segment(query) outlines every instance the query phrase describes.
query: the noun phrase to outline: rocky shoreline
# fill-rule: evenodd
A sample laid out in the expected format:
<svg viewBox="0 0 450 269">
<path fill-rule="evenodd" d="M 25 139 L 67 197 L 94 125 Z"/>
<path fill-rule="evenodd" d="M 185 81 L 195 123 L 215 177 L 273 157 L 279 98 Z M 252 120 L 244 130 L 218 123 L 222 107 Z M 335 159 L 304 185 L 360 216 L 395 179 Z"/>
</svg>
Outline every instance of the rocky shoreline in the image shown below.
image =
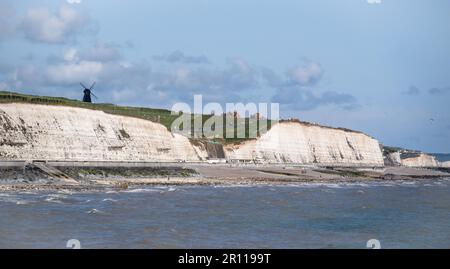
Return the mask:
<svg viewBox="0 0 450 269">
<path fill-rule="evenodd" d="M 124 189 L 146 185 L 243 185 L 252 186 L 273 184 L 278 185 L 288 184 L 329 183 L 337 184 L 342 183 L 374 183 L 390 181 L 407 181 L 450 178 L 450 169 L 444 168 L 422 168 L 400 167 L 370 168 L 346 168 L 285 165 L 211 165 L 202 164 L 173 164 L 169 166 L 148 167 L 42 167 L 31 165 L 20 167 L 6 167 L 0 168 L 0 191 L 41 190 L 100 191 L 114 189 Z"/>
</svg>

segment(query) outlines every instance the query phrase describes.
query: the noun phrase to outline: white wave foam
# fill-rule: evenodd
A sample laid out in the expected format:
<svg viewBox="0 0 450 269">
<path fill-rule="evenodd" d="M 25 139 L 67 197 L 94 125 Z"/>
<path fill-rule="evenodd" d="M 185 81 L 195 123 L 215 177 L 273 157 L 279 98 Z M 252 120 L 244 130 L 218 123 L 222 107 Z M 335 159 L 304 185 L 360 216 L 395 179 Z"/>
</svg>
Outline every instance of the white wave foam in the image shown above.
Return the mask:
<svg viewBox="0 0 450 269">
<path fill-rule="evenodd" d="M 68 197 L 67 195 L 63 194 L 53 193 L 55 194 L 49 194 L 44 196 L 44 197 L 56 199 L 67 199 Z"/>
<path fill-rule="evenodd" d="M 119 201 L 111 198 L 106 198 L 101 201 L 106 202 L 114 202 L 112 203 L 117 202 Z"/>
<path fill-rule="evenodd" d="M 33 201 L 23 200 L 17 200 L 16 203 L 18 205 L 25 205 L 33 203 L 31 202 Z"/>
<path fill-rule="evenodd" d="M 161 190 L 162 189 L 154 188 L 137 188 L 139 189 L 126 190 L 121 192 L 128 193 L 137 193 L 154 192 L 160 192 Z"/>
<path fill-rule="evenodd" d="M 100 210 L 93 208 L 95 209 L 92 209 L 86 212 L 86 213 L 91 214 L 104 214 L 104 212 Z"/>
<path fill-rule="evenodd" d="M 56 203 L 62 204 L 64 202 L 58 199 L 59 198 L 52 197 L 48 197 L 44 200 L 47 202 Z"/>
<path fill-rule="evenodd" d="M 116 194 L 119 192 L 115 191 L 107 191 L 106 194 Z"/>
</svg>

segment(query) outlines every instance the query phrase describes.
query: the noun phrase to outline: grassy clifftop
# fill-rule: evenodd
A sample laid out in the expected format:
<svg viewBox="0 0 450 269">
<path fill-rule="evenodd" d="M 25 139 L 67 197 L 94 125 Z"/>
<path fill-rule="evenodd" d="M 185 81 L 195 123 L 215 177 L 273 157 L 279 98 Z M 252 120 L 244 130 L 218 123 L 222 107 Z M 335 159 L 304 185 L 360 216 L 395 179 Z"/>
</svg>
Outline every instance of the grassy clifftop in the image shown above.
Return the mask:
<svg viewBox="0 0 450 269">
<path fill-rule="evenodd" d="M 90 109 L 102 111 L 109 114 L 124 116 L 134 117 L 159 123 L 165 126 L 169 130 L 170 130 L 172 122 L 180 116 L 177 115 L 172 115 L 170 110 L 139 107 L 120 106 L 106 103 L 87 103 L 71 99 L 60 97 L 36 96 L 4 91 L 0 91 L 0 103 L 20 103 L 65 106 Z M 219 117 L 224 121 L 224 132 L 236 134 L 237 126 L 245 125 L 246 138 L 209 139 L 208 140 L 224 143 L 238 143 L 249 139 L 249 128 L 250 122 L 248 118 L 244 119 L 237 119 L 234 127 L 226 129 L 225 118 L 221 116 L 214 116 Z M 210 115 L 196 115 L 192 117 L 192 122 L 195 117 L 202 117 L 204 122 L 213 116 Z M 270 129 L 271 123 L 270 121 L 268 124 L 268 129 Z M 234 137 L 232 135 L 225 137 Z M 257 132 L 259 136 L 261 133 Z M 257 123 L 259 127 L 259 122 Z"/>
<path fill-rule="evenodd" d="M 125 116 L 135 117 L 160 123 L 169 128 L 171 124 L 177 117 L 176 115 L 171 115 L 171 111 L 163 109 L 157 109 L 137 107 L 119 106 L 113 104 L 101 103 L 97 104 L 91 103 L 87 103 L 71 99 L 60 97 L 52 97 L 28 95 L 10 92 L 0 91 L 0 103 L 13 103 L 11 102 L 21 103 L 68 106 L 73 107 L 83 108 L 102 111 L 106 113 Z"/>
</svg>

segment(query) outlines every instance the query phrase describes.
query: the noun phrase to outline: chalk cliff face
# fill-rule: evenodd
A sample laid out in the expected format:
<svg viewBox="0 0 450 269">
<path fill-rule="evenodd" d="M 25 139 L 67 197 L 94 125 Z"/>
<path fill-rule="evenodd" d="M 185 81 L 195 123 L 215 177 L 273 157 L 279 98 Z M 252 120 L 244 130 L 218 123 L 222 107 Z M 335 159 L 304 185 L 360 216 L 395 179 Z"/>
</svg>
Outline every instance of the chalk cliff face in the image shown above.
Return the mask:
<svg viewBox="0 0 450 269">
<path fill-rule="evenodd" d="M 280 122 L 274 126 L 266 133 L 259 138 L 255 140 L 245 142 L 239 145 L 231 145 L 226 147 L 226 154 L 228 159 L 251 160 L 255 160 L 267 163 L 300 163 L 311 164 L 315 163 L 332 165 L 355 166 L 383 166 L 384 164 L 382 153 L 378 141 L 366 135 L 361 133 L 295 122 Z"/>
<path fill-rule="evenodd" d="M 401 166 L 402 164 L 401 158 L 401 154 L 399 151 L 395 151 L 397 152 L 387 153 L 384 155 L 385 165 L 388 166 Z"/>
<path fill-rule="evenodd" d="M 408 157 L 404 158 L 402 158 L 401 162 L 403 166 L 414 167 L 436 167 L 440 166 L 439 162 L 435 159 L 435 157 L 428 155 L 424 153 L 420 153 L 415 156 Z"/>
<path fill-rule="evenodd" d="M 383 152 L 384 156 L 385 164 L 387 166 L 397 166 L 418 167 L 437 167 L 441 165 L 437 159 L 433 156 L 422 152 L 411 150 L 404 149 L 400 149 L 395 151 L 390 150 L 386 150 Z"/>
<path fill-rule="evenodd" d="M 383 166 L 383 157 L 378 141 L 362 133 L 295 122 L 282 122 L 275 125 L 266 133 L 257 139 L 244 142 L 238 145 L 228 145 L 223 149 L 221 145 L 213 143 L 191 143 L 188 138 L 170 132 L 161 124 L 135 118 L 112 115 L 99 111 L 70 107 L 27 104 L 0 104 L 0 160 L 52 160 L 97 161 L 202 161 L 224 157 L 229 160 L 238 160 L 259 161 L 265 163 L 292 163 L 355 166 Z"/>
<path fill-rule="evenodd" d="M 0 104 L 0 159 L 23 160 L 77 160 L 88 161 L 92 160 L 131 161 L 175 161 L 180 160 L 195 161 L 200 159 L 187 138 L 170 132 L 162 125 L 141 119 L 111 115 L 99 111 L 68 107 L 24 104 Z"/>
</svg>

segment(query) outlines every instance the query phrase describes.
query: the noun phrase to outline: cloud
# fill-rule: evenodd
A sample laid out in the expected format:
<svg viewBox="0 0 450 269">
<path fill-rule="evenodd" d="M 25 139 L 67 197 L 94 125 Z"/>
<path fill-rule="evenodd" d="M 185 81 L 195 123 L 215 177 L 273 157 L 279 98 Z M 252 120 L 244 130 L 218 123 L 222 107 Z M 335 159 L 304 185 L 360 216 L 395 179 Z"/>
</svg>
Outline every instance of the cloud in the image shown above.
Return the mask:
<svg viewBox="0 0 450 269">
<path fill-rule="evenodd" d="M 130 62 L 124 59 L 118 48 L 99 41 L 94 47 L 85 50 L 79 51 L 73 48 L 67 50 L 63 53 L 62 57 L 54 58 L 44 70 L 42 75 L 45 79 L 45 84 L 51 86 L 57 86 L 68 87 L 76 85 L 80 82 L 91 83 L 89 82 L 97 81 L 99 85 L 98 89 L 108 89 L 113 92 L 102 95 L 107 98 L 111 95 L 116 96 L 118 91 L 134 91 L 139 92 L 140 89 L 144 89 L 150 84 L 150 68 L 147 63 L 143 62 L 139 63 Z"/>
<path fill-rule="evenodd" d="M 279 74 L 268 68 L 261 68 L 261 75 L 264 80 L 270 87 L 277 88 L 283 88 L 296 86 L 299 87 L 311 87 L 316 85 L 322 79 L 324 72 L 323 68 L 318 62 L 309 61 L 304 64 L 295 66 L 291 68 L 285 72 L 284 76 L 280 76 Z"/>
<path fill-rule="evenodd" d="M 87 84 L 97 81 L 96 94 L 102 102 L 135 102 L 145 101 L 149 95 L 143 92 L 150 83 L 151 72 L 149 65 L 145 62 L 130 62 L 124 59 L 118 51 L 113 53 L 109 51 L 114 48 L 108 46 L 103 43 L 98 43 L 90 49 L 83 50 L 79 50 L 75 48 L 70 48 L 61 52 L 60 55 L 50 57 L 50 59 L 42 65 L 32 63 L 11 68 L 9 67 L 3 67 L 6 71 L 2 77 L 0 73 L 0 83 L 9 90 L 25 90 L 37 94 L 45 94 L 70 97 L 79 99 L 81 92 L 79 88 L 80 81 Z M 110 53 L 101 53 L 94 58 L 90 53 L 94 51 L 106 52 Z M 125 100 L 116 98 L 127 96 L 132 99 Z"/>
<path fill-rule="evenodd" d="M 66 49 L 58 55 L 49 57 L 44 66 L 34 65 L 20 66 L 11 71 L 7 79 L 0 79 L 12 89 L 33 89 L 36 94 L 45 94 L 58 91 L 67 91 L 67 93 L 59 95 L 79 97 L 78 83 L 83 82 L 88 84 L 97 80 L 97 95 L 104 101 L 139 104 L 150 106 L 171 106 L 174 102 L 185 101 L 191 101 L 194 94 L 203 94 L 206 101 L 220 101 L 243 100 L 238 97 L 245 91 L 258 88 L 260 84 L 258 70 L 242 59 L 238 58 L 229 59 L 225 68 L 209 68 L 187 65 L 171 65 L 153 71 L 145 61 L 139 62 L 131 62 L 126 60 L 120 52 L 120 48 L 100 42 L 91 48 L 84 50 L 73 48 Z"/>
<path fill-rule="evenodd" d="M 121 60 L 122 56 L 119 50 L 119 47 L 113 44 L 109 44 L 101 42 L 97 42 L 95 46 L 92 48 L 82 53 L 81 57 L 86 60 L 93 61 L 107 62 Z"/>
<path fill-rule="evenodd" d="M 312 88 L 317 85 L 322 78 L 324 73 L 322 66 L 318 62 L 309 61 L 304 64 L 296 66 L 290 69 L 282 77 L 271 69 L 265 68 L 261 68 L 261 75 L 265 83 L 276 90 L 275 95 L 270 99 L 274 102 L 277 102 L 286 108 L 293 110 L 311 110 L 324 105 L 332 105 L 337 106 L 345 110 L 352 110 L 359 107 L 358 101 L 353 95 L 332 91 L 319 92 Z"/>
<path fill-rule="evenodd" d="M 46 7 L 30 8 L 23 19 L 21 26 L 26 38 L 30 41 L 48 43 L 66 43 L 75 39 L 75 35 L 81 31 L 87 26 L 89 19 L 87 16 L 68 5 L 61 5 L 57 12 L 53 13 Z"/>
<path fill-rule="evenodd" d="M 81 4 L 82 2 L 82 0 L 67 0 L 67 3 L 72 4 Z"/>
<path fill-rule="evenodd" d="M 260 86 L 260 78 L 258 70 L 250 65 L 242 59 L 238 58 L 228 59 L 226 68 L 220 69 L 185 66 L 180 66 L 170 67 L 164 70 L 156 70 L 152 71 L 148 90 L 156 96 L 163 98 L 165 102 L 182 101 L 191 101 L 193 94 L 203 94 L 204 100 L 218 102 L 225 101 L 238 100 L 240 94 L 246 91 L 259 88 Z"/>
<path fill-rule="evenodd" d="M 77 53 L 78 53 L 77 49 L 73 48 L 69 48 L 71 49 L 66 50 L 63 55 L 63 59 L 68 62 L 74 61 L 78 59 Z"/>
<path fill-rule="evenodd" d="M 224 67 L 215 67 L 182 63 L 164 65 L 153 68 L 145 61 L 138 62 L 128 61 L 122 54 L 123 47 L 108 43 L 98 42 L 93 46 L 86 49 L 71 47 L 51 57 L 42 65 L 35 63 L 8 69 L 7 76 L 0 79 L 5 84 L 11 89 L 33 89 L 33 93 L 40 94 L 62 95 L 73 98 L 80 98 L 79 82 L 87 84 L 97 81 L 96 95 L 100 97 L 100 101 L 127 104 L 162 107 L 170 107 L 176 102 L 191 102 L 194 94 L 202 94 L 204 102 L 253 102 L 257 99 L 262 101 L 265 97 L 295 110 L 310 110 L 320 106 L 329 105 L 337 106 L 343 109 L 355 109 L 358 105 L 356 98 L 348 94 L 331 91 L 322 92 L 311 89 L 312 85 L 316 85 L 322 77 L 323 71 L 318 63 L 309 63 L 296 68 L 296 74 L 292 75 L 292 68 L 287 72 L 279 74 L 268 68 L 255 67 L 241 58 L 229 58 Z M 275 91 L 276 95 L 270 98 L 270 91 Z"/>
<path fill-rule="evenodd" d="M 434 95 L 440 95 L 445 94 L 450 92 L 450 87 L 436 88 L 437 87 L 433 88 L 432 88 L 428 90 L 429 94 Z"/>
<path fill-rule="evenodd" d="M 406 95 L 410 95 L 412 96 L 419 95 L 420 93 L 420 89 L 419 89 L 415 86 L 411 86 L 408 88 L 409 89 L 403 92 L 402 93 Z"/>
<path fill-rule="evenodd" d="M 262 78 L 267 85 L 274 88 L 281 87 L 283 87 L 285 82 L 277 73 L 272 70 L 273 69 L 263 67 L 260 71 L 261 73 Z"/>
<path fill-rule="evenodd" d="M 382 0 L 367 0 L 367 3 L 370 4 L 381 4 L 382 2 Z"/>
<path fill-rule="evenodd" d="M 289 79 L 289 83 L 293 85 L 307 86 L 311 86 L 316 84 L 322 77 L 323 73 L 322 67 L 318 63 L 310 62 L 302 66 L 297 66 L 289 70 L 286 74 Z"/>
<path fill-rule="evenodd" d="M 56 55 L 54 53 L 47 57 L 47 62 L 51 64 L 66 62 L 82 61 L 95 62 L 100 62 L 105 63 L 119 61 L 123 59 L 123 56 L 121 52 L 121 46 L 110 43 L 97 42 L 94 46 L 86 49 L 78 49 L 71 47 L 65 50 L 61 53 Z"/>
<path fill-rule="evenodd" d="M 153 59 L 160 61 L 165 61 L 169 63 L 176 63 L 195 64 L 206 64 L 210 63 L 207 57 L 203 56 L 189 56 L 178 50 L 177 50 L 168 55 L 164 55 L 154 56 Z"/>
<path fill-rule="evenodd" d="M 356 98 L 349 94 L 341 93 L 333 91 L 327 91 L 321 94 L 314 93 L 311 91 L 303 88 L 295 87 L 291 87 L 278 90 L 276 95 L 272 97 L 272 102 L 277 102 L 289 109 L 298 111 L 301 110 L 305 111 L 314 109 L 320 106 L 325 105 L 334 105 L 339 107 L 345 110 L 352 110 L 360 106 L 359 105 Z"/>
<path fill-rule="evenodd" d="M 90 61 L 81 61 L 74 63 L 67 63 L 50 66 L 46 69 L 45 75 L 50 83 L 56 85 L 68 85 L 73 84 L 87 80 L 92 81 L 98 80 L 101 73 L 104 69 L 104 64 L 100 62 Z"/>
</svg>

